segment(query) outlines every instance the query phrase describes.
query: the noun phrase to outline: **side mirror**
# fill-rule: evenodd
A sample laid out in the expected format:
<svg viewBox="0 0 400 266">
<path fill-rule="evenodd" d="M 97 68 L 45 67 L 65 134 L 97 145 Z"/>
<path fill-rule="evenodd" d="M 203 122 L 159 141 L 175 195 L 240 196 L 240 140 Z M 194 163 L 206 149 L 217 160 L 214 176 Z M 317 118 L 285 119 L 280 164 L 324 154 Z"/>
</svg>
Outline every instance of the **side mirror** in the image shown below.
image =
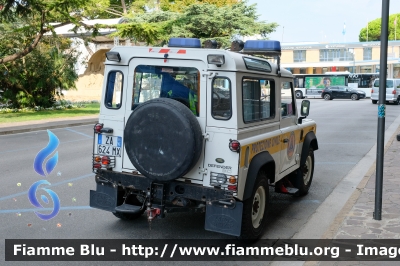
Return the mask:
<svg viewBox="0 0 400 266">
<path fill-rule="evenodd" d="M 301 104 L 301 115 L 307 117 L 309 114 L 310 105 L 310 101 L 308 100 L 303 100 Z"/>
<path fill-rule="evenodd" d="M 301 104 L 301 109 L 300 114 L 301 112 L 301 117 L 298 118 L 298 123 L 301 124 L 302 124 L 302 120 L 308 116 L 309 114 L 310 105 L 310 101 L 308 100 L 303 100 Z"/>
</svg>

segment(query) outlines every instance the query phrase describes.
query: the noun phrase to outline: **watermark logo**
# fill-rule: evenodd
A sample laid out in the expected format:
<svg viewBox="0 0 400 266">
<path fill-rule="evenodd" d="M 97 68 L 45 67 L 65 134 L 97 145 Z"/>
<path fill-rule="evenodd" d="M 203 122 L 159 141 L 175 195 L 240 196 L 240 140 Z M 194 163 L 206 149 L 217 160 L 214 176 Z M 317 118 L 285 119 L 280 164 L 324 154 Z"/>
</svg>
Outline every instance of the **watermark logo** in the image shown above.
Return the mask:
<svg viewBox="0 0 400 266">
<path fill-rule="evenodd" d="M 59 146 L 59 141 L 55 134 L 48 130 L 47 131 L 49 138 L 49 142 L 47 146 L 40 151 L 35 158 L 33 166 L 35 171 L 42 176 L 47 176 L 53 171 L 56 166 L 58 162 L 58 151 L 55 149 Z M 58 213 L 60 209 L 60 204 L 58 196 L 55 192 L 47 188 L 40 188 L 40 192 L 42 190 L 46 192 L 50 197 L 53 203 L 52 213 L 48 214 L 44 214 L 37 212 L 34 213 L 40 218 L 44 220 L 49 220 L 55 217 Z M 34 183 L 30 188 L 28 192 L 28 197 L 31 203 L 36 207 L 40 209 L 44 209 L 44 207 L 39 201 L 36 195 L 40 185 L 51 185 L 51 183 L 46 180 L 41 180 Z M 46 205 L 50 202 L 48 197 L 42 194 L 40 198 Z M 56 151 L 54 155 L 45 162 L 46 158 L 50 156 L 54 151 Z"/>
<path fill-rule="evenodd" d="M 46 172 L 45 174 L 43 167 L 43 164 L 45 160 L 49 155 L 55 151 L 58 146 L 59 142 L 58 138 L 51 131 L 47 130 L 47 132 L 49 136 L 49 142 L 47 146 L 40 151 L 38 153 L 34 161 L 34 169 L 39 175 L 46 176 Z M 48 175 L 50 174 L 55 167 L 58 161 L 58 152 L 56 152 L 52 157 L 48 159 L 45 166 L 47 174 Z"/>
</svg>

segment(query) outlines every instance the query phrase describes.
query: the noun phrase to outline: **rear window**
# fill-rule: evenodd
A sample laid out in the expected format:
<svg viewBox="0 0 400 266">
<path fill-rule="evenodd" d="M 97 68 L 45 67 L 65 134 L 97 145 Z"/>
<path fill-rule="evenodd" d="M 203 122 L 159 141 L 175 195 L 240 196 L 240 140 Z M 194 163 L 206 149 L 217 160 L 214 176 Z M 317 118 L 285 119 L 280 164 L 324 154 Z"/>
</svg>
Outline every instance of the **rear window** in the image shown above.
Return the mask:
<svg viewBox="0 0 400 266">
<path fill-rule="evenodd" d="M 386 80 L 386 88 L 393 88 L 393 80 Z M 374 87 L 379 87 L 380 85 L 379 80 L 375 80 L 374 83 Z"/>
<path fill-rule="evenodd" d="M 178 101 L 186 105 L 197 117 L 199 114 L 199 80 L 200 74 L 198 69 L 190 67 L 173 67 L 161 66 L 139 65 L 135 68 L 134 83 L 134 90 L 132 104 L 132 110 L 139 104 L 155 98 L 170 98 Z"/>
</svg>

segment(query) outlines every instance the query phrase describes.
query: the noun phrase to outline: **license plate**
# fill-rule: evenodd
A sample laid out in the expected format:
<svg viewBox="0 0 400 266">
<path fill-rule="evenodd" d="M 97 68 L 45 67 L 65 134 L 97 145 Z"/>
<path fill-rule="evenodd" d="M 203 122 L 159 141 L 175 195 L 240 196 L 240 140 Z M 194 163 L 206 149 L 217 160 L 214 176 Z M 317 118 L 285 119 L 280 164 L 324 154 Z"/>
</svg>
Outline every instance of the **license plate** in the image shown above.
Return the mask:
<svg viewBox="0 0 400 266">
<path fill-rule="evenodd" d="M 97 150 L 97 154 L 102 155 L 107 155 L 112 156 L 121 157 L 122 143 L 122 137 L 116 136 L 112 136 L 99 134 L 97 143 L 98 145 Z"/>
</svg>

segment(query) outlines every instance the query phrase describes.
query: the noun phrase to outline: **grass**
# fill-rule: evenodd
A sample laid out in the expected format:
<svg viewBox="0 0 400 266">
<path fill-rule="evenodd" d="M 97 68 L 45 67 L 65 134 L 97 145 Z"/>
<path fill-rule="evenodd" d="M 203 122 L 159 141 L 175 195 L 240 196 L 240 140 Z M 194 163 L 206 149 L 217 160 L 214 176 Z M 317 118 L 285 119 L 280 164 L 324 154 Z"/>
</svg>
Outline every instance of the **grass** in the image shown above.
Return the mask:
<svg viewBox="0 0 400 266">
<path fill-rule="evenodd" d="M 0 123 L 7 123 L 28 121 L 37 120 L 57 118 L 74 117 L 79 116 L 92 115 L 99 114 L 100 107 L 100 103 L 89 103 L 85 104 L 86 108 L 78 108 L 58 110 L 29 111 L 24 112 L 8 113 L 0 113 Z"/>
</svg>

